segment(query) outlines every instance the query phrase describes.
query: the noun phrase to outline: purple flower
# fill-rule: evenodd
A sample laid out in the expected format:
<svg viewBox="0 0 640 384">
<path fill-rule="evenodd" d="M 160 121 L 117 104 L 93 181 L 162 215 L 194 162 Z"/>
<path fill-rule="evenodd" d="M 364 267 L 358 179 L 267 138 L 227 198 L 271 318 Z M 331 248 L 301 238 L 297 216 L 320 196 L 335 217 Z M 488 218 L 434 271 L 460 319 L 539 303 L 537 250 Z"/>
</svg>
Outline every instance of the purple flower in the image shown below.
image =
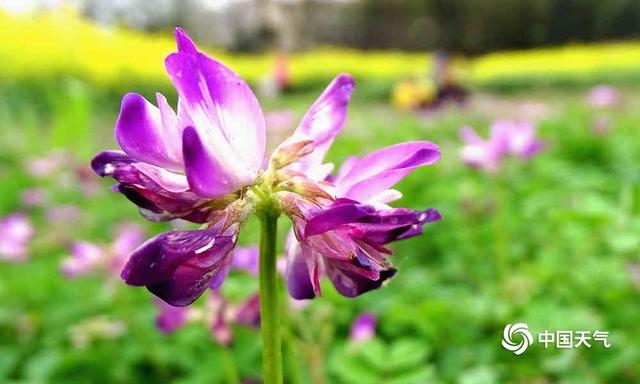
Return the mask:
<svg viewBox="0 0 640 384">
<path fill-rule="evenodd" d="M 376 328 L 377 320 L 374 314 L 370 313 L 362 313 L 354 320 L 351 326 L 349 339 L 354 342 L 360 342 L 369 340 L 375 337 L 376 333 Z"/>
<path fill-rule="evenodd" d="M 287 260 L 286 283 L 292 297 L 296 299 L 309 299 L 321 294 L 319 280 L 320 274 L 326 274 L 340 293 L 351 298 L 381 286 L 383 282 L 395 275 L 396 270 L 385 256 L 393 253 L 386 247 L 388 243 L 421 234 L 423 225 L 440 219 L 440 214 L 431 208 L 423 211 L 388 207 L 388 203 L 401 197 L 400 192 L 389 188 L 418 167 L 435 163 L 441 155 L 436 145 L 428 142 L 409 142 L 385 148 L 360 159 L 354 158 L 347 160 L 336 176 L 328 178 L 332 183 L 336 200 L 319 207 L 297 198 L 295 204 L 302 213 L 301 217 L 294 219 L 294 231 L 289 237 L 286 248 Z"/>
<path fill-rule="evenodd" d="M 190 308 L 172 306 L 159 299 L 154 300 L 154 301 L 158 308 L 158 313 L 156 316 L 156 327 L 163 333 L 169 334 L 174 332 L 186 324 L 189 319 Z"/>
<path fill-rule="evenodd" d="M 221 63 L 202 54 L 182 30 L 176 29 L 177 51 L 166 57 L 165 66 L 179 96 L 177 110 L 173 110 L 162 95 L 156 95 L 157 107 L 135 93 L 124 97 L 115 130 L 116 139 L 123 151 L 102 151 L 92 161 L 93 170 L 100 175 L 113 177 L 117 182 L 113 189 L 123 194 L 138 206 L 143 216 L 152 221 L 182 219 L 197 223 L 207 223 L 200 230 L 186 231 L 177 230 L 157 235 L 134 251 L 122 272 L 122 278 L 130 285 L 143 286 L 171 305 L 184 306 L 194 302 L 207 288 L 218 289 L 232 265 L 246 264 L 240 251 L 234 253 L 239 231 L 260 202 L 268 199 L 290 216 L 295 223 L 300 248 L 308 249 L 306 281 L 322 268 L 345 295 L 353 296 L 378 286 L 395 271 L 381 254 L 390 252 L 383 246 L 391 241 L 412 236 L 420 232 L 423 223 L 436 219 L 435 211 L 414 211 L 390 208 L 384 204 L 397 197 L 399 192 L 388 189 L 417 167 L 434 163 L 440 156 L 437 146 L 428 142 L 413 142 L 396 145 L 367 156 L 334 178 L 327 179 L 333 164 L 323 164 L 323 158 L 345 122 L 347 106 L 355 83 L 349 75 L 341 74 L 334 79 L 307 112 L 292 136 L 279 145 L 269 157 L 265 156 L 265 118 L 253 92 L 239 76 Z M 287 278 L 306 279 L 299 262 L 295 262 Z M 332 249 L 333 241 L 345 241 L 346 248 Z M 347 205 L 359 213 L 351 216 L 342 213 Z M 353 280 L 363 286 L 354 288 L 347 280 Z M 319 287 L 315 283 L 313 292 L 319 295 Z"/>
<path fill-rule="evenodd" d="M 203 307 L 199 308 L 189 307 L 177 307 L 170 305 L 159 299 L 155 300 L 158 311 L 156 318 L 156 326 L 162 333 L 170 334 L 189 323 L 199 323 L 207 326 L 212 336 L 219 344 L 229 346 L 233 338 L 231 326 L 233 323 L 255 328 L 260 327 L 259 294 L 254 294 L 240 304 L 233 304 L 228 301 L 219 290 L 211 290 Z"/>
<path fill-rule="evenodd" d="M 544 142 L 540 140 L 536 137 L 536 129 L 534 125 L 528 122 L 515 122 L 503 120 L 498 120 L 492 125 L 489 140 L 482 139 L 472 127 L 463 127 L 460 131 L 460 136 L 464 143 L 460 153 L 462 160 L 471 167 L 480 169 L 490 172 L 496 172 L 500 167 L 503 159 L 506 155 L 511 154 L 526 159 L 532 158 L 544 149 Z"/>
<path fill-rule="evenodd" d="M 609 107 L 614 105 L 619 102 L 620 96 L 618 90 L 610 86 L 604 85 L 600 85 L 592 88 L 589 92 L 587 96 L 587 102 L 590 106 L 595 107 Z"/>
<path fill-rule="evenodd" d="M 0 259 L 13 262 L 21 262 L 26 260 L 28 256 L 28 249 L 29 243 L 34 234 L 34 229 L 28 217 L 21 213 L 15 213 L 0 219 Z"/>
<path fill-rule="evenodd" d="M 530 158 L 536 155 L 544 149 L 544 142 L 536 138 L 536 127 L 529 122 L 516 122 L 499 120 L 492 125 L 492 140 L 498 141 L 500 147 L 507 153 L 518 156 L 522 158 Z"/>
<path fill-rule="evenodd" d="M 124 224 L 119 226 L 115 240 L 112 244 L 104 247 L 85 241 L 77 241 L 72 244 L 70 250 L 70 256 L 66 258 L 61 262 L 60 267 L 61 272 L 69 278 L 73 278 L 85 275 L 97 269 L 101 269 L 110 272 L 120 271 L 126 262 L 131 252 L 142 242 L 144 231 L 138 226 L 134 224 Z"/>
<path fill-rule="evenodd" d="M 485 140 L 480 137 L 472 127 L 463 127 L 460 132 L 460 136 L 464 143 L 464 145 L 461 150 L 461 157 L 464 162 L 471 167 L 480 169 L 491 172 L 496 171 L 500 166 L 504 150 L 503 145 L 495 140 Z"/>
</svg>

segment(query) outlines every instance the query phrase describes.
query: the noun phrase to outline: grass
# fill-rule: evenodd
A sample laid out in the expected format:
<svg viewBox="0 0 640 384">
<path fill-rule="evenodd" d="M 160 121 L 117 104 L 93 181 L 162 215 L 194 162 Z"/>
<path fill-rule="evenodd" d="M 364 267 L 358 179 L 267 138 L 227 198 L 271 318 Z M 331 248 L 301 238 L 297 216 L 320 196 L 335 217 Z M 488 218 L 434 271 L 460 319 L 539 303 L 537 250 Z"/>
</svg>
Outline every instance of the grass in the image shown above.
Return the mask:
<svg viewBox="0 0 640 384">
<path fill-rule="evenodd" d="M 446 109 L 427 116 L 393 110 L 365 89 L 357 88 L 346 128 L 328 155 L 337 164 L 347 157 L 406 140 L 430 140 L 442 146 L 443 158 L 438 164 L 415 172 L 398 185 L 405 195 L 397 206 L 438 208 L 444 219 L 427 227 L 424 236 L 395 244 L 398 273 L 388 286 L 355 299 L 342 298 L 324 281 L 325 297 L 291 314 L 286 375 L 299 374 L 305 383 L 321 371 L 329 383 L 486 383 L 499 382 L 632 383 L 640 380 L 638 288 L 634 286 L 628 265 L 638 262 L 640 215 L 640 143 L 636 138 L 640 115 L 636 89 L 626 89 L 621 105 L 599 111 L 585 106 L 583 90 L 547 90 L 504 96 L 478 92 L 464 109 Z M 21 264 L 0 263 L 0 381 L 5 382 L 224 382 L 224 350 L 213 342 L 205 326 L 191 325 L 170 336 L 160 334 L 153 326 L 155 309 L 148 292 L 126 286 L 101 274 L 69 281 L 58 272 L 58 265 L 73 238 L 108 244 L 116 224 L 125 221 L 143 222 L 133 205 L 108 190 L 109 181 L 101 181 L 95 196 L 83 195 L 73 172 L 67 165 L 40 179 L 25 172 L 25 163 L 58 147 L 69 152 L 78 166 L 86 165 L 96 150 L 116 147 L 111 135 L 120 97 L 79 80 L 29 86 L 13 84 L 0 86 L 0 214 L 26 209 L 39 233 L 32 244 L 29 262 Z M 499 175 L 491 176 L 466 168 L 458 159 L 458 127 L 470 124 L 486 134 L 490 122 L 497 118 L 523 116 L 531 105 L 539 106 L 539 135 L 549 143 L 546 152 L 528 163 L 511 160 Z M 546 349 L 537 344 L 518 357 L 499 347 L 504 325 L 526 321 L 534 334 L 546 330 L 609 330 L 612 348 Z M 242 379 L 257 378 L 260 373 L 260 350 L 258 332 L 237 326 L 231 356 Z M 78 218 L 53 223 L 46 215 L 46 208 L 24 208 L 19 201 L 20 192 L 28 187 L 44 187 L 50 194 L 49 206 L 73 204 L 82 211 Z M 74 347 L 71 328 L 98 318 L 123 321 L 127 329 L 120 337 L 104 338 L 96 331 L 86 348 Z M 347 342 L 349 323 L 362 311 L 372 311 L 380 318 L 377 338 L 357 347 Z M 268 110 L 290 107 L 300 118 L 319 90 L 315 90 L 265 102 Z M 236 275 L 224 284 L 225 294 L 238 298 L 258 285 L 255 280 Z M 613 130 L 607 135 L 596 135 L 590 128 L 597 118 L 608 118 Z M 246 244 L 258 241 L 255 221 L 240 238 Z M 167 224 L 148 224 L 148 236 L 170 228 Z"/>
</svg>

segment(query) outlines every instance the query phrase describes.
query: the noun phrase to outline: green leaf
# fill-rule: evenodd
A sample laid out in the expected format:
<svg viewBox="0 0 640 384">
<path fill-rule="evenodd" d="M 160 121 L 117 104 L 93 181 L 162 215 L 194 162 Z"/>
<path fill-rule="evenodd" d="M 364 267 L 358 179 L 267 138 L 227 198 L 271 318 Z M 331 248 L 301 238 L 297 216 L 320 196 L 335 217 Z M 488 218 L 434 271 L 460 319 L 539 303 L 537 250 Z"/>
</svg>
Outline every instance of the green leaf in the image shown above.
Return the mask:
<svg viewBox="0 0 640 384">
<path fill-rule="evenodd" d="M 394 343 L 391 348 L 391 352 L 388 361 L 390 370 L 395 372 L 402 370 L 412 368 L 421 365 L 427 357 L 430 352 L 428 347 L 422 342 L 406 339 L 401 339 Z"/>
</svg>

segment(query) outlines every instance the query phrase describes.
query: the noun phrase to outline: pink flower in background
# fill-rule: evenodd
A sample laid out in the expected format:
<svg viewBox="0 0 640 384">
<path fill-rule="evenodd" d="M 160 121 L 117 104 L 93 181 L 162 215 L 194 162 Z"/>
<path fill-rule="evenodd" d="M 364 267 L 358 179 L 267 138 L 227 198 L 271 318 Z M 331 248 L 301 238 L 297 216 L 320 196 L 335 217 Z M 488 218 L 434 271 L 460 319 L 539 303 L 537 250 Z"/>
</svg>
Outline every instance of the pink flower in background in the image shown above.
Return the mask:
<svg viewBox="0 0 640 384">
<path fill-rule="evenodd" d="M 69 278 L 73 278 L 87 274 L 99 269 L 112 273 L 118 273 L 126 262 L 130 253 L 142 242 L 144 234 L 144 230 L 140 227 L 134 224 L 123 224 L 118 227 L 116 238 L 112 244 L 105 246 L 101 246 L 85 241 L 77 241 L 72 244 L 70 250 L 70 255 L 61 262 L 60 268 L 62 273 Z"/>
<path fill-rule="evenodd" d="M 506 155 L 514 155 L 524 159 L 529 159 L 537 155 L 543 150 L 545 145 L 543 141 L 537 138 L 535 125 L 529 122 L 516 122 L 504 120 L 498 120 L 492 124 L 489 138 L 485 140 L 480 137 L 472 127 L 463 127 L 460 131 L 460 136 L 464 144 L 460 151 L 460 155 L 464 163 L 474 168 L 478 168 L 490 172 L 496 172 L 500 167 L 503 160 Z"/>
<path fill-rule="evenodd" d="M 28 256 L 28 249 L 29 243 L 34 234 L 34 229 L 28 217 L 21 213 L 15 213 L 0 219 L 0 259 L 13 262 L 21 262 L 26 260 Z"/>
<path fill-rule="evenodd" d="M 461 150 L 460 154 L 463 162 L 471 167 L 480 169 L 491 172 L 495 172 L 500 166 L 504 152 L 503 144 L 495 140 L 485 140 L 480 137 L 472 127 L 463 127 L 460 131 L 460 136 L 463 141 L 464 145 Z"/>
<path fill-rule="evenodd" d="M 356 318 L 353 322 L 351 326 L 350 333 L 349 337 L 351 341 L 356 342 L 360 342 L 369 340 L 375 337 L 376 331 L 377 320 L 374 314 L 370 313 L 363 313 Z"/>
<path fill-rule="evenodd" d="M 63 151 L 57 150 L 53 150 L 43 156 L 32 158 L 27 160 L 25 166 L 26 171 L 32 176 L 39 178 L 51 177 L 57 175 L 60 170 L 68 165 L 69 161 L 69 154 Z"/>
<path fill-rule="evenodd" d="M 518 156 L 522 158 L 530 158 L 541 152 L 544 148 L 544 142 L 540 140 L 536 137 L 536 128 L 534 124 L 524 121 L 516 122 L 512 121 L 500 120 L 493 123 L 491 130 L 492 140 L 499 142 L 498 147 L 502 148 L 506 153 Z"/>
<path fill-rule="evenodd" d="M 51 224 L 63 224 L 67 225 L 72 224 L 77 224 L 81 217 L 81 213 L 80 208 L 74 205 L 70 204 L 61 205 L 50 207 L 46 209 L 45 214 L 47 221 Z"/>
<path fill-rule="evenodd" d="M 28 188 L 23 190 L 20 197 L 21 202 L 24 206 L 29 207 L 40 207 L 44 205 L 48 199 L 48 194 L 46 190 L 42 188 Z"/>
<path fill-rule="evenodd" d="M 189 307 L 174 307 L 157 298 L 154 298 L 154 302 L 158 309 L 155 322 L 158 329 L 163 333 L 169 334 L 174 332 L 183 326 L 187 324 L 189 320 L 197 316 L 197 310 Z"/>
<path fill-rule="evenodd" d="M 612 106 L 616 104 L 620 101 L 620 94 L 618 90 L 613 87 L 605 85 L 600 85 L 592 88 L 589 92 L 587 96 L 587 102 L 590 106 L 595 107 L 608 107 Z"/>
</svg>

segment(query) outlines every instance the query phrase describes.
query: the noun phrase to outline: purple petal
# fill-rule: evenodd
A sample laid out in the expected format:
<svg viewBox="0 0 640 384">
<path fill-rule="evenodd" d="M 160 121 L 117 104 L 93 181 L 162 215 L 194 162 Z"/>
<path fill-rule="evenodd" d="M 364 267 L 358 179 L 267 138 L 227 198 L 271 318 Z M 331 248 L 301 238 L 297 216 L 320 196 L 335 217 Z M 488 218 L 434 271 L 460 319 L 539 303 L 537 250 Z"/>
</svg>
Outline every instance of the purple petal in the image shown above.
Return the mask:
<svg viewBox="0 0 640 384">
<path fill-rule="evenodd" d="M 356 318 L 353 322 L 351 326 L 349 339 L 355 342 L 359 342 L 369 340 L 375 337 L 377 320 L 374 314 L 370 313 L 363 313 Z"/>
<path fill-rule="evenodd" d="M 300 124 L 288 142 L 293 142 L 312 139 L 314 148 L 313 152 L 301 159 L 294 168 L 302 172 L 307 172 L 318 166 L 320 166 L 335 137 L 340 133 L 346 120 L 348 104 L 355 85 L 353 78 L 347 74 L 340 74 L 334 79 L 309 109 L 303 118 Z"/>
<path fill-rule="evenodd" d="M 180 144 L 181 133 L 175 119 L 175 116 L 168 106 L 163 96 L 158 93 L 158 103 L 162 105 L 163 112 L 138 94 L 130 93 L 123 97 L 119 118 L 116 123 L 115 132 L 116 140 L 125 153 L 138 160 L 161 167 L 174 170 L 182 170 L 182 159 Z M 165 121 L 163 117 L 170 120 Z"/>
<path fill-rule="evenodd" d="M 196 129 L 192 127 L 188 127 L 184 129 L 183 138 L 183 151 L 185 164 L 185 168 L 189 184 L 195 193 L 201 196 L 211 198 L 221 197 L 242 187 L 249 184 L 253 181 L 253 177 L 245 178 L 237 174 L 220 162 L 218 158 L 212 154 L 211 150 L 207 148 Z"/>
<path fill-rule="evenodd" d="M 198 132 L 208 150 L 207 154 L 213 158 L 212 162 L 219 164 L 243 182 L 253 179 L 263 163 L 265 147 L 265 123 L 263 113 L 255 96 L 246 83 L 234 72 L 219 62 L 199 53 L 180 51 L 168 56 L 165 62 L 167 71 L 179 94 L 183 112 Z"/>
<path fill-rule="evenodd" d="M 396 269 L 392 267 L 379 271 L 378 277 L 374 279 L 370 277 L 371 272 L 369 268 L 365 266 L 360 266 L 348 261 L 341 261 L 325 259 L 325 266 L 327 274 L 338 292 L 347 297 L 355 297 L 371 290 L 379 288 L 383 282 L 395 275 Z"/>
<path fill-rule="evenodd" d="M 178 27 L 175 30 L 175 36 L 178 49 L 181 52 L 194 54 L 198 52 L 195 45 L 191 39 L 182 28 Z"/>
<path fill-rule="evenodd" d="M 344 203 L 345 198 L 337 201 L 330 207 L 321 211 L 310 218 L 307 223 L 304 230 L 305 237 L 317 235 L 335 229 L 341 225 L 354 222 L 361 218 L 369 216 L 375 213 L 375 209 L 372 205 L 360 204 L 356 202 L 348 203 Z"/>
<path fill-rule="evenodd" d="M 337 180 L 342 180 L 352 169 L 360 160 L 357 156 L 351 156 L 344 160 L 337 173 L 336 177 L 329 176 L 326 181 L 333 182 Z"/>
<path fill-rule="evenodd" d="M 440 220 L 441 216 L 437 210 L 433 209 L 428 209 L 424 211 L 411 210 L 402 208 L 379 211 L 374 215 L 361 219 L 355 226 L 360 237 L 365 240 L 370 244 L 384 245 L 393 241 L 404 239 L 422 234 L 424 224 Z"/>
<path fill-rule="evenodd" d="M 433 209 L 422 211 L 400 208 L 379 210 L 370 205 L 362 204 L 345 199 L 338 199 L 332 205 L 313 215 L 309 218 L 305 227 L 305 237 L 318 235 L 338 228 L 345 225 L 350 224 L 346 229 L 355 237 L 364 239 L 371 244 L 383 245 L 395 240 L 402 239 L 421 234 L 423 225 L 428 222 L 436 221 L 441 218 L 439 212 Z"/>
<path fill-rule="evenodd" d="M 309 254 L 310 251 L 305 245 L 304 250 L 307 254 L 303 254 L 303 248 L 294 235 L 293 231 L 291 231 L 287 240 L 285 247 L 285 253 L 287 260 L 285 275 L 286 286 L 292 298 L 299 300 L 306 299 L 310 299 L 315 297 L 317 293 L 314 287 L 307 262 L 307 257 L 311 257 Z"/>
<path fill-rule="evenodd" d="M 175 306 L 185 306 L 190 304 L 198 298 L 216 277 L 231 261 L 229 255 L 235 244 L 237 235 L 219 235 L 219 228 L 191 231 L 173 231 L 161 234 L 147 241 L 133 253 L 122 272 L 122 277 L 128 285 L 145 286 L 153 293 L 168 303 Z"/>
<path fill-rule="evenodd" d="M 116 191 L 120 192 L 141 208 L 141 212 L 144 216 L 153 221 L 162 221 L 180 218 L 194 222 L 201 223 L 208 221 L 212 214 L 213 208 L 205 206 L 206 200 L 185 189 L 181 176 L 150 165 L 137 162 L 126 154 L 118 151 L 102 151 L 92 161 L 93 170 L 100 176 L 110 176 L 117 180 L 120 184 L 115 187 Z"/>
<path fill-rule="evenodd" d="M 347 198 L 362 202 L 365 202 L 378 194 L 391 187 L 418 167 L 432 164 L 439 160 L 440 152 L 437 146 L 431 142 L 421 141 L 419 142 L 406 142 L 381 149 L 363 158 L 342 178 L 335 181 L 338 188 L 338 196 Z"/>
</svg>

